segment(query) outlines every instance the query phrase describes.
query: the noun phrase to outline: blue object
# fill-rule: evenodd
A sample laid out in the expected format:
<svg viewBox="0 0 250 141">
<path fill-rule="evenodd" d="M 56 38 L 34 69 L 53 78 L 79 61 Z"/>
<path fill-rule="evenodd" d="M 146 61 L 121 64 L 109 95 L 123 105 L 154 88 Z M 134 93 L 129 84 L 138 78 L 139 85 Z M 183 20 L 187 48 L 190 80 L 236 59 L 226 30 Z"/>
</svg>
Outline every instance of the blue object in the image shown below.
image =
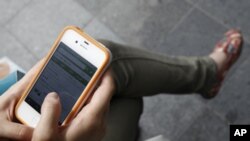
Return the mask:
<svg viewBox="0 0 250 141">
<path fill-rule="evenodd" d="M 16 71 L 12 73 L 5 77 L 6 78 L 0 79 L 0 96 L 10 87 L 14 84 L 24 76 L 24 73 L 23 73 L 19 71 Z"/>
</svg>

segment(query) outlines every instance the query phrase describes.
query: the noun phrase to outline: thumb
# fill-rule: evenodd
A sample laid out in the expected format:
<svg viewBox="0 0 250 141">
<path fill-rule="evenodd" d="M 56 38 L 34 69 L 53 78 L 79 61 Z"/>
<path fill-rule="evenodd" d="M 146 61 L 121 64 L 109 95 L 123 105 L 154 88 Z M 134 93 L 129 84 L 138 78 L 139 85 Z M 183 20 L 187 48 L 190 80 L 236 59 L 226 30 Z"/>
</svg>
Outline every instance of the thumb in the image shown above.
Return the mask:
<svg viewBox="0 0 250 141">
<path fill-rule="evenodd" d="M 37 127 L 40 131 L 42 133 L 54 132 L 56 129 L 57 131 L 58 123 L 61 111 L 61 106 L 59 97 L 54 91 L 53 93 L 49 93 L 46 97 L 43 103 L 41 110 L 41 118 L 38 124 L 38 127 Z"/>
</svg>

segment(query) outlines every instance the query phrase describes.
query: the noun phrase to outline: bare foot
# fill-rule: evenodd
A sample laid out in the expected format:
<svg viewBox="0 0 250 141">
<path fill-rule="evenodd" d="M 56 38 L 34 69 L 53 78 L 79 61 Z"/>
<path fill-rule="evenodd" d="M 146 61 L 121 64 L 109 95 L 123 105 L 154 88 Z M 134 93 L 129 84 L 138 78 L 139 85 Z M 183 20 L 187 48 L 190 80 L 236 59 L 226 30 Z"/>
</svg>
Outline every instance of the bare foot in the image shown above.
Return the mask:
<svg viewBox="0 0 250 141">
<path fill-rule="evenodd" d="M 243 42 L 243 39 L 241 33 L 237 30 L 230 30 L 225 34 L 225 38 L 222 40 L 216 45 L 214 51 L 208 56 L 210 57 L 214 60 L 217 66 L 217 76 L 216 74 L 217 81 L 213 86 L 210 91 L 201 95 L 205 98 L 212 98 L 217 95 L 217 94 L 219 91 L 224 79 L 227 74 L 228 71 L 231 67 L 237 60 L 239 57 L 240 56 Z"/>
<path fill-rule="evenodd" d="M 208 56 L 210 57 L 214 60 L 217 66 L 217 68 L 219 72 L 223 70 L 225 67 L 225 65 L 229 65 L 227 63 L 231 56 L 229 55 L 225 52 L 225 48 L 229 48 L 226 46 L 230 46 L 231 43 L 232 46 L 236 46 L 239 45 L 240 42 L 242 42 L 242 36 L 239 32 L 235 32 L 237 33 L 234 33 L 227 37 L 231 39 L 231 41 L 227 42 L 226 39 L 222 40 L 221 43 L 220 43 L 216 45 L 215 50 Z M 230 29 L 229 33 L 231 31 Z M 219 46 L 221 47 L 216 47 Z"/>
</svg>

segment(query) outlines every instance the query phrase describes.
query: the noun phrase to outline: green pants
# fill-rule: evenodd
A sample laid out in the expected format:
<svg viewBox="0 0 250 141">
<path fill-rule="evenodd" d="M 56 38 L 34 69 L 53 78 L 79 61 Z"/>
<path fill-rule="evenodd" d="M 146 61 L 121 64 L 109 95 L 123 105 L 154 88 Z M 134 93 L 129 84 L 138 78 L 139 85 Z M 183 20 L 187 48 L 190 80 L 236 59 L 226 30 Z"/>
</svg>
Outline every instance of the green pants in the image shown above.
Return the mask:
<svg viewBox="0 0 250 141">
<path fill-rule="evenodd" d="M 133 141 L 136 139 L 138 123 L 142 110 L 142 96 L 149 96 L 161 93 L 182 94 L 189 94 L 196 93 L 201 94 L 209 91 L 216 80 L 216 64 L 212 59 L 206 56 L 204 57 L 198 57 L 168 56 L 164 54 L 157 53 L 138 48 L 123 45 L 104 40 L 99 41 L 111 50 L 113 56 L 113 60 L 111 66 L 117 89 L 116 93 L 111 103 L 111 107 L 108 119 L 108 126 L 105 141 Z"/>
</svg>

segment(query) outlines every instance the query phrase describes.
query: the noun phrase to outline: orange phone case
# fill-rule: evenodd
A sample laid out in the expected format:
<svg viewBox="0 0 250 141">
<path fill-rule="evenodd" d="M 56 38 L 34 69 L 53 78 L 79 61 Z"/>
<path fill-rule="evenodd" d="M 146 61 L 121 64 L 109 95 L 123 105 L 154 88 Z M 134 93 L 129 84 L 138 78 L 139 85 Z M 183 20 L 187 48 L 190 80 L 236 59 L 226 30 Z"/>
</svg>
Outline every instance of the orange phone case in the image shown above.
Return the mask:
<svg viewBox="0 0 250 141">
<path fill-rule="evenodd" d="M 15 111 L 16 118 L 21 122 L 26 125 L 28 125 L 17 113 L 17 111 L 20 106 L 20 105 L 24 100 L 32 88 L 39 77 L 41 73 L 47 64 L 54 53 L 60 42 L 62 37 L 67 30 L 73 30 L 81 35 L 94 45 L 102 50 L 105 54 L 106 58 L 103 64 L 99 67 L 94 75 L 76 102 L 71 111 L 63 122 L 62 125 L 64 125 L 70 122 L 76 115 L 80 109 L 86 101 L 91 93 L 91 92 L 97 84 L 98 80 L 104 72 L 105 70 L 108 66 L 111 60 L 111 54 L 109 50 L 97 41 L 83 31 L 79 28 L 75 26 L 68 26 L 64 28 L 64 29 L 59 35 L 49 52 L 45 59 L 46 60 L 44 64 L 39 68 L 35 75 L 35 76 L 29 84 L 27 88 L 22 95 L 22 96 L 16 106 Z"/>
</svg>

